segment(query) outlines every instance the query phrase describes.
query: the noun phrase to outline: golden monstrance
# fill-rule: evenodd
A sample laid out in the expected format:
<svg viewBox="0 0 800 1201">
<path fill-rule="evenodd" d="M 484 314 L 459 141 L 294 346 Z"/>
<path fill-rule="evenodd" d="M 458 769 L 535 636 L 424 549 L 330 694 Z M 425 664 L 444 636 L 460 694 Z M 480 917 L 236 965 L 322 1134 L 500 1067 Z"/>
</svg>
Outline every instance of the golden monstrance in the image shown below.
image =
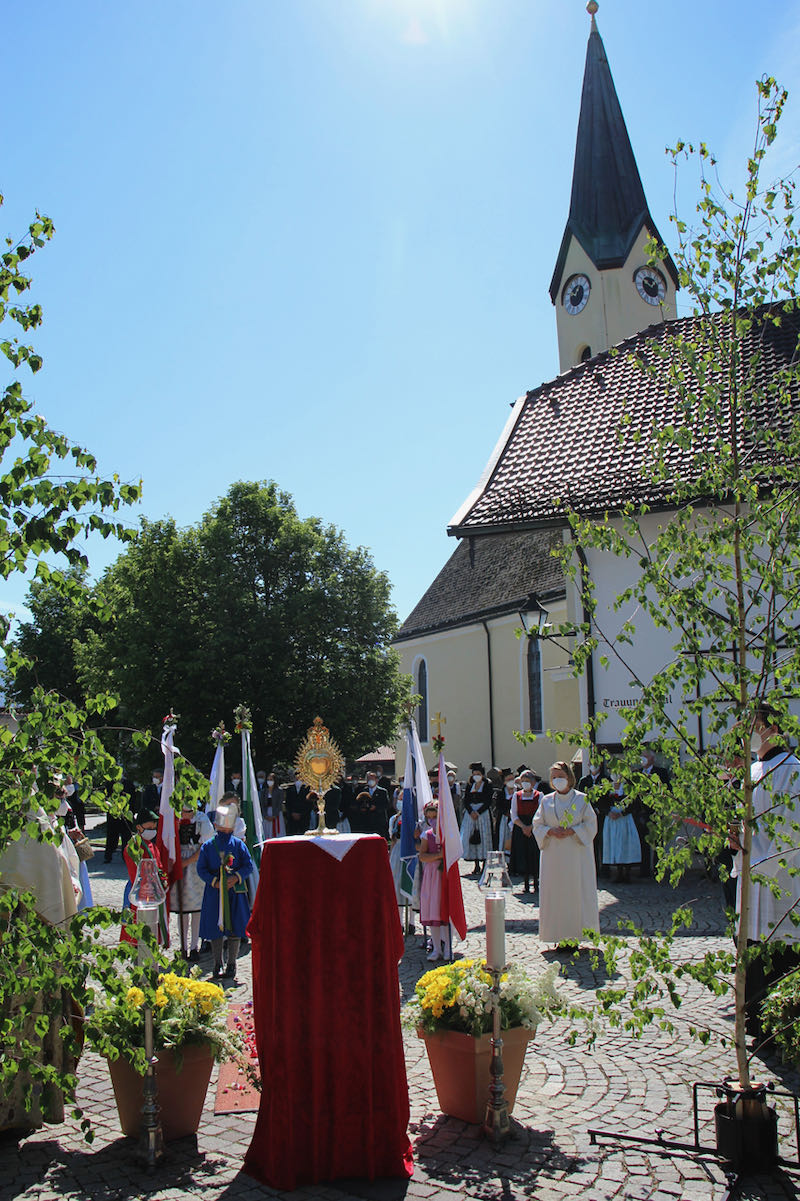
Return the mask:
<svg viewBox="0 0 800 1201">
<path fill-rule="evenodd" d="M 327 828 L 325 824 L 325 794 L 344 771 L 344 757 L 334 740 L 330 736 L 329 730 L 318 715 L 297 752 L 294 767 L 297 775 L 301 781 L 318 794 L 317 806 L 318 816 L 318 827 L 305 833 L 310 836 L 329 835 L 337 835 L 339 830 Z"/>
</svg>

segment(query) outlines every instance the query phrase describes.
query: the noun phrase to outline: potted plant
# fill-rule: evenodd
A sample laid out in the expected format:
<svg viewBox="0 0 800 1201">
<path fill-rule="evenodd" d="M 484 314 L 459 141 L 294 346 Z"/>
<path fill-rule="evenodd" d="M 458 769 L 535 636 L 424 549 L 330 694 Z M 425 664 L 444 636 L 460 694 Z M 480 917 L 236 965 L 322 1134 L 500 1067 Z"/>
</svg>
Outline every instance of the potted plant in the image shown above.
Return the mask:
<svg viewBox="0 0 800 1201">
<path fill-rule="evenodd" d="M 483 1122 L 488 1097 L 492 1018 L 490 994 L 492 980 L 483 960 L 465 959 L 438 967 L 424 974 L 416 984 L 414 998 L 404 1007 L 403 1022 L 424 1040 L 442 1112 L 470 1123 Z M 510 965 L 502 975 L 500 983 L 500 1007 L 503 1044 L 504 1078 L 509 1114 L 514 1106 L 528 1042 L 532 1040 L 543 1013 L 548 1012 L 559 1001 L 553 985 L 557 969 L 552 967 L 535 983 L 518 965 Z"/>
<path fill-rule="evenodd" d="M 153 1011 L 154 1046 L 158 1061 L 156 1067 L 162 1128 L 165 1141 L 197 1132 L 214 1061 L 239 1057 L 246 1067 L 241 1036 L 227 1027 L 227 1002 L 222 987 L 198 978 L 198 968 L 186 975 L 170 971 L 159 974 L 154 987 L 125 971 L 106 981 L 105 997 L 97 1004 L 86 1023 L 86 1041 L 108 1061 L 122 1131 L 126 1135 L 138 1135 L 142 1103 L 143 1079 L 147 1066 L 144 1048 L 144 1006 L 149 1002 Z"/>
</svg>

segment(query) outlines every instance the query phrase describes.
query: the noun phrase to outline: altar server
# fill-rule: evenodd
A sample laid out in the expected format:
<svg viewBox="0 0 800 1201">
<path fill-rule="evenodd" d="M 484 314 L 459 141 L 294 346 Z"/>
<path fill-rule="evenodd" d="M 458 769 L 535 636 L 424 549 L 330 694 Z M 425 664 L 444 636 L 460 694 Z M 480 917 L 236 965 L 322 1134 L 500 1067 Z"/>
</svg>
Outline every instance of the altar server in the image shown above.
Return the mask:
<svg viewBox="0 0 800 1201">
<path fill-rule="evenodd" d="M 597 818 L 585 795 L 575 790 L 575 777 L 569 764 L 560 760 L 551 767 L 550 780 L 553 791 L 544 796 L 533 817 L 533 830 L 540 849 L 540 900 L 539 937 L 542 942 L 580 941 L 584 929 L 599 930 L 599 917 L 593 843 L 597 827 Z"/>
<path fill-rule="evenodd" d="M 211 943 L 213 962 L 212 979 L 228 978 L 236 979 L 236 962 L 241 940 L 245 933 L 251 910 L 245 882 L 254 870 L 254 863 L 245 842 L 233 834 L 239 815 L 236 793 L 226 792 L 216 809 L 214 821 L 215 836 L 201 846 L 197 862 L 197 874 L 205 884 L 200 921 L 200 938 Z M 223 940 L 227 936 L 227 964 L 223 970 Z"/>
</svg>

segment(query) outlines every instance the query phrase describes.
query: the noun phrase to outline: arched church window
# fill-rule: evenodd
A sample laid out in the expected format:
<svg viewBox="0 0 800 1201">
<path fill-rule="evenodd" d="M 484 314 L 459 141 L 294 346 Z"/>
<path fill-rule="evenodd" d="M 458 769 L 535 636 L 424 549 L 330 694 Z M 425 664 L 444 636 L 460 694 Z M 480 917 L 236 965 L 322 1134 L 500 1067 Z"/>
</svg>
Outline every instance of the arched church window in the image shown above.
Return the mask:
<svg viewBox="0 0 800 1201">
<path fill-rule="evenodd" d="M 587 362 L 592 356 L 592 351 L 590 345 L 584 345 L 581 349 L 579 353 L 579 362 Z"/>
<path fill-rule="evenodd" d="M 429 740 L 428 717 L 428 674 L 426 661 L 422 659 L 418 663 L 415 691 L 419 694 L 420 698 L 417 710 L 417 726 L 421 742 L 426 744 Z"/>
<path fill-rule="evenodd" d="M 542 732 L 543 727 L 541 642 L 537 637 L 528 637 L 527 664 L 529 702 L 529 727 L 532 732 Z"/>
</svg>

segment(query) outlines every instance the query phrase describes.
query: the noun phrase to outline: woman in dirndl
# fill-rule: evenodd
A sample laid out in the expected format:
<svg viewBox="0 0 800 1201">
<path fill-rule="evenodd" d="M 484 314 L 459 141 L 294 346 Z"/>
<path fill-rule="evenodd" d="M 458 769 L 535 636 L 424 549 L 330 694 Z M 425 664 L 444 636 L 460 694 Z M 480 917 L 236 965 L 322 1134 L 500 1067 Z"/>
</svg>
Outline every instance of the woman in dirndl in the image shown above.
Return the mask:
<svg viewBox="0 0 800 1201">
<path fill-rule="evenodd" d="M 465 791 L 463 806 L 464 812 L 461 828 L 461 835 L 463 859 L 476 863 L 472 875 L 480 875 L 488 854 L 492 849 L 491 808 L 493 789 L 486 777 L 483 763 L 471 763 L 470 768 L 472 774 Z"/>
</svg>

